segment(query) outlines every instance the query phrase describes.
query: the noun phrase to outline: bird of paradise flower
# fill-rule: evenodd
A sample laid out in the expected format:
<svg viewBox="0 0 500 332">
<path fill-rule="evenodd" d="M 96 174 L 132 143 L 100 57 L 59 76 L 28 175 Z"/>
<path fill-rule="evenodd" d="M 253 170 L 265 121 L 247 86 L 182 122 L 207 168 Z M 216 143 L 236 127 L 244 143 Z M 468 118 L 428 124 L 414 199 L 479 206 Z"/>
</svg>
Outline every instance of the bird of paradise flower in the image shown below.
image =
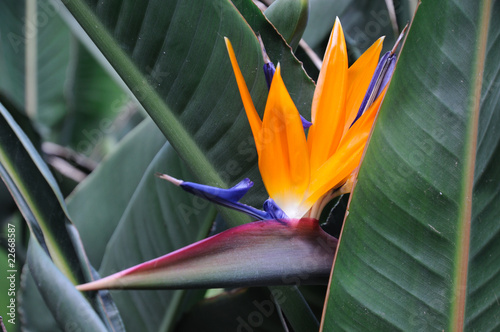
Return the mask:
<svg viewBox="0 0 500 332">
<path fill-rule="evenodd" d="M 352 66 L 348 67 L 347 49 L 341 24 L 337 17 L 328 44 L 312 101 L 311 123 L 301 117 L 288 92 L 282 78 L 280 64 L 276 69 L 263 50 L 265 64 L 264 69 L 269 91 L 263 119 L 258 114 L 238 64 L 231 42 L 225 37 L 226 45 L 246 114 L 254 137 L 262 179 L 270 197 L 261 210 L 238 202 L 254 184 L 246 178 L 231 189 L 223 189 L 179 180 L 165 174 L 156 174 L 161 178 L 169 181 L 189 192 L 224 206 L 238 210 L 263 221 L 239 226 L 181 249 L 99 280 L 78 286 L 81 291 L 108 288 L 154 288 L 221 287 L 239 285 L 280 284 L 283 255 L 308 262 L 301 266 L 288 266 L 288 274 L 307 272 L 313 284 L 320 277 L 328 276 L 338 240 L 321 230 L 318 221 L 321 211 L 332 198 L 350 191 L 375 119 L 396 63 L 395 51 L 403 32 L 393 49 L 379 58 L 382 47 L 383 37 L 376 41 Z M 214 262 L 225 262 L 225 266 L 215 269 Z M 252 275 L 248 275 L 248 269 L 241 266 L 252 264 Z M 289 241 L 294 235 L 298 241 Z"/>
<path fill-rule="evenodd" d="M 184 182 L 163 174 L 158 176 L 182 187 L 186 190 L 223 205 L 237 209 L 259 219 L 319 217 L 323 207 L 334 197 L 351 191 L 355 171 L 359 164 L 369 135 L 395 65 L 394 49 L 386 53 L 378 62 L 384 37 L 379 39 L 349 68 L 344 34 L 338 18 L 331 34 L 314 94 L 312 105 L 312 124 L 301 117 L 288 92 L 282 78 L 280 64 L 276 70 L 264 51 L 266 79 L 270 88 L 263 119 L 258 115 L 238 64 L 230 40 L 225 38 L 226 44 L 242 100 L 254 138 L 259 160 L 259 169 L 270 199 L 264 203 L 264 212 L 254 209 L 237 202 L 253 184 L 249 179 L 245 179 L 233 188 L 226 190 Z M 307 138 L 303 128 L 309 127 Z"/>
</svg>

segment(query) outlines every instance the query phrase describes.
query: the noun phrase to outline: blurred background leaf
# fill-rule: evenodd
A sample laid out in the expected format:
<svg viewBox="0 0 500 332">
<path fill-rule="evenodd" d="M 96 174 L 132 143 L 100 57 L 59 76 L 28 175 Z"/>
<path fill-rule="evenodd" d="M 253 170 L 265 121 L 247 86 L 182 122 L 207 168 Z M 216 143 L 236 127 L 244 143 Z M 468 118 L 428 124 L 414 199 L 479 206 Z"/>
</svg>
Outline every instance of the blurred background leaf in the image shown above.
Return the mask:
<svg viewBox="0 0 500 332">
<path fill-rule="evenodd" d="M 55 290 L 53 286 L 44 287 L 54 281 L 46 279 L 52 277 L 73 288 L 74 284 L 88 281 L 93 279 L 93 271 L 86 257 L 77 232 L 68 215 L 62 195 L 53 176 L 33 145 L 5 108 L 0 103 L 0 175 L 11 193 L 30 230 L 32 237 L 31 241 L 36 251 L 30 251 L 39 257 L 30 261 L 39 263 L 38 259 L 53 259 L 54 265 L 48 265 L 43 269 L 32 268 L 41 294 L 60 326 L 67 324 L 68 314 L 59 308 L 59 300 L 54 298 Z M 63 295 L 57 295 L 72 303 L 68 303 L 68 308 L 73 306 L 80 307 L 85 310 L 95 310 L 100 314 L 102 319 L 89 317 L 88 323 L 95 327 L 105 325 L 120 330 L 122 324 L 113 304 L 110 300 L 95 293 L 77 297 L 68 295 L 73 291 L 69 290 Z M 14 228 L 15 251 L 23 252 L 22 244 L 23 240 L 22 228 Z M 93 304 L 94 309 L 88 304 L 87 299 Z"/>
<path fill-rule="evenodd" d="M 418 0 L 339 0 L 335 1 L 325 0 L 310 0 L 309 20 L 303 38 L 307 45 L 312 48 L 317 55 L 322 58 L 336 17 L 340 18 L 345 36 L 350 63 L 354 62 L 375 40 L 382 36 L 386 36 L 382 53 L 386 52 L 392 48 L 399 34 L 406 24 L 410 22 L 417 4 Z M 298 58 L 304 61 L 304 65 L 310 76 L 316 79 L 319 72 L 317 68 L 307 61 L 308 56 L 303 49 L 299 48 L 296 53 Z"/>
<path fill-rule="evenodd" d="M 122 106 L 127 102 L 128 98 L 83 46 L 76 39 L 59 16 L 57 8 L 48 2 L 37 1 L 37 21 L 25 20 L 25 1 L 5 0 L 0 5 L 0 31 L 2 31 L 0 49 L 0 90 L 18 109 L 25 110 L 25 86 L 26 73 L 25 50 L 27 41 L 23 38 L 26 31 L 28 40 L 37 39 L 37 112 L 29 116 L 44 139 L 61 145 L 68 146 L 79 152 L 93 156 L 97 161 L 108 152 L 109 147 L 102 146 L 103 137 L 111 133 L 111 122 L 118 114 Z"/>
<path fill-rule="evenodd" d="M 104 276 L 157 257 L 206 237 L 215 219 L 216 211 L 212 204 L 195 197 L 154 176 L 155 172 L 165 172 L 179 178 L 188 180 L 192 177 L 152 120 L 146 120 L 127 136 L 112 155 L 75 191 L 69 202 L 69 210 L 81 232 L 82 240 L 89 253 L 91 260 L 96 266 L 100 266 L 99 272 Z M 184 290 L 174 291 L 157 290 L 153 291 L 113 291 L 112 295 L 122 315 L 127 330 L 143 330 L 152 331 L 170 329 L 182 313 L 181 304 L 188 292 Z"/>
</svg>

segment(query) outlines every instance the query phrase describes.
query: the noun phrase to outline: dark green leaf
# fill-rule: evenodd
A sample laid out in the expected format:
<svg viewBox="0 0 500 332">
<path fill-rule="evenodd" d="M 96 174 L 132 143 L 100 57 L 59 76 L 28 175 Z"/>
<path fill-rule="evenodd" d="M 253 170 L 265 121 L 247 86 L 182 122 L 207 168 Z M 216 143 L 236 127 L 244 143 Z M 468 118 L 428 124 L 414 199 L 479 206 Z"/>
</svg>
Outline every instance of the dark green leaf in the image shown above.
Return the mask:
<svg viewBox="0 0 500 332">
<path fill-rule="evenodd" d="M 60 329 L 66 331 L 78 328 L 84 331 L 94 332 L 101 331 L 109 331 L 82 294 L 76 290 L 74 286 L 61 272 L 53 263 L 42 248 L 34 238 L 30 243 L 28 251 L 28 263 L 34 279 L 45 302 L 50 309 L 59 326 Z"/>
<path fill-rule="evenodd" d="M 394 1 L 376 0 L 364 0 L 360 1 L 346 0 L 333 1 L 327 0 L 311 0 L 311 8 L 310 12 L 309 23 L 304 34 L 304 39 L 310 47 L 320 50 L 319 54 L 325 51 L 320 47 L 323 42 L 326 47 L 326 42 L 334 23 L 336 17 L 338 16 L 341 20 L 347 43 L 351 59 L 356 59 L 378 38 L 385 35 L 384 48 L 385 51 L 390 50 L 399 34 L 398 30 L 402 30 L 413 15 L 413 10 L 412 0 L 398 0 Z M 389 9 L 387 3 L 393 4 L 393 8 Z"/>
<path fill-rule="evenodd" d="M 304 332 L 316 330 L 319 328 L 319 322 L 310 308 L 301 292 L 300 291 L 297 286 L 275 286 L 270 288 L 271 292 L 283 311 L 285 316 L 293 328 L 297 332 Z M 298 285 L 305 282 L 301 280 L 301 276 L 295 276 L 293 281 Z M 290 283 L 291 279 L 287 281 Z"/>
<path fill-rule="evenodd" d="M 68 199 L 68 210 L 79 231 L 90 261 L 94 266 L 99 267 L 107 245 L 126 209 L 142 180 L 146 175 L 149 168 L 151 176 L 162 169 L 163 165 L 154 163 L 155 158 L 166 143 L 166 139 L 154 124 L 150 121 L 145 121 L 142 125 L 128 135 L 112 154 L 83 182 L 75 190 Z M 99 232 L 94 231 L 98 228 Z"/>
<path fill-rule="evenodd" d="M 22 327 L 23 331 L 49 331 L 53 332 L 62 331 L 59 327 L 51 312 L 45 303 L 32 276 L 31 275 L 28 264 L 25 264 L 21 275 L 21 288 L 19 289 L 20 313 L 22 316 Z"/>
<path fill-rule="evenodd" d="M 242 109 L 240 98 L 222 37 L 227 36 L 232 42 L 257 108 L 263 112 L 267 89 L 262 71 L 262 61 L 260 47 L 254 34 L 230 1 L 225 0 L 214 3 L 202 1 L 158 1 L 127 3 L 118 10 L 119 3 L 111 2 L 104 4 L 80 0 L 66 3 L 68 8 L 98 46 L 157 124 L 173 146 L 201 181 L 206 184 L 227 187 L 247 176 L 256 181 L 256 188 L 249 194 L 247 202 L 259 206 L 266 197 L 257 169 L 256 156 L 252 135 Z M 289 51 L 280 55 L 296 65 L 282 67 L 285 80 L 290 86 L 292 97 L 300 108 L 304 105 L 310 105 L 313 86 Z M 227 220 L 234 225 L 249 221 L 239 214 L 226 212 Z M 265 45 L 284 44 L 280 36 L 276 35 Z M 286 74 L 290 77 L 301 76 L 299 81 L 286 80 Z"/>
<path fill-rule="evenodd" d="M 296 49 L 307 25 L 308 11 L 309 4 L 307 0 L 277 0 L 272 3 L 264 13 L 265 15 L 294 51 Z"/>
<path fill-rule="evenodd" d="M 212 204 L 184 192 L 180 189 L 154 176 L 155 172 L 166 172 L 175 176 L 190 180 L 192 176 L 166 141 L 163 135 L 152 121 L 146 120 L 127 136 L 120 144 L 118 149 L 85 181 L 76 190 L 69 201 L 69 209 L 81 233 L 83 243 L 89 250 L 89 255 L 93 263 L 100 266 L 100 273 L 106 275 L 167 253 L 201 239 L 206 236 L 215 218 L 215 209 Z M 131 291 L 113 292 L 113 297 L 123 317 L 127 330 L 140 330 L 157 331 L 171 326 L 182 312 L 180 305 L 187 291 L 166 291 Z"/>
<path fill-rule="evenodd" d="M 500 132 L 496 128 L 500 117 L 499 96 L 499 30 L 500 1 L 423 1 L 407 39 L 363 162 L 338 250 L 324 322 L 325 330 L 356 330 L 368 328 L 375 330 L 475 331 L 497 330 L 500 325 L 500 305 L 495 295 L 500 293 L 500 226 L 498 222 L 500 189 L 498 185 L 500 164 L 499 153 Z"/>
<path fill-rule="evenodd" d="M 25 109 L 26 68 L 25 57 L 26 41 L 23 33 L 28 33 L 28 39 L 32 40 L 36 31 L 37 53 L 36 115 L 30 115 L 43 137 L 61 144 L 70 146 L 88 155 L 112 130 L 111 125 L 112 120 L 118 113 L 122 104 L 128 99 L 125 95 L 82 45 L 76 41 L 65 24 L 58 15 L 57 8 L 48 2 L 38 1 L 37 24 L 29 20 L 25 28 L 26 17 L 24 1 L 5 0 L 0 5 L 0 24 L 1 36 L 0 59 L 0 91 L 8 97 L 20 109 Z M 105 151 L 93 156 L 99 159 Z"/>
<path fill-rule="evenodd" d="M 0 104 L 0 174 L 10 191 L 29 227 L 32 235 L 67 278 L 74 284 L 87 280 L 92 280 L 91 269 L 75 228 L 68 216 L 64 201 L 55 180 L 43 160 L 24 133 L 19 127 L 4 107 Z M 92 296 L 96 307 L 105 317 L 104 310 L 101 306 L 100 299 Z M 121 324 L 119 318 L 115 321 L 110 321 L 110 324 L 119 326 Z"/>
</svg>

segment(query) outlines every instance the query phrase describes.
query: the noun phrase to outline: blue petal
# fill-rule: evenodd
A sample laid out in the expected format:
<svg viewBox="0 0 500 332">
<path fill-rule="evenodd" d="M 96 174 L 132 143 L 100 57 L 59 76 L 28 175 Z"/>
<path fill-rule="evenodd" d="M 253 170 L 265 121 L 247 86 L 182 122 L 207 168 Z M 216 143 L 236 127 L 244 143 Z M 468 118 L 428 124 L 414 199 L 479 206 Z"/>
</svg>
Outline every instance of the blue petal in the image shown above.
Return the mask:
<svg viewBox="0 0 500 332">
<path fill-rule="evenodd" d="M 300 116 L 302 123 L 303 128 L 306 129 L 310 127 L 311 125 L 312 127 L 312 123 L 310 122 L 300 115 Z"/>
<path fill-rule="evenodd" d="M 378 97 L 381 93 L 389 81 L 392 76 L 395 66 L 396 60 L 396 56 L 390 51 L 383 55 L 378 64 L 367 91 L 358 111 L 356 117 L 352 123 L 351 126 L 356 122 Z"/>
<path fill-rule="evenodd" d="M 355 123 L 379 96 L 386 86 L 391 78 L 395 68 L 396 61 L 396 57 L 395 53 L 402 39 L 408 28 L 408 23 L 400 34 L 394 45 L 393 49 L 383 55 L 378 64 L 367 91 L 358 111 L 356 117 L 352 123 L 351 126 Z"/>
<path fill-rule="evenodd" d="M 200 196 L 207 197 L 217 197 L 218 199 L 237 202 L 244 196 L 253 185 L 253 183 L 249 178 L 245 178 L 233 187 L 229 189 L 225 189 L 189 182 L 182 182 L 181 185 L 182 188 L 191 193 Z"/>
<path fill-rule="evenodd" d="M 266 62 L 263 66 L 263 68 L 268 89 L 270 89 L 270 88 L 274 74 L 276 70 L 274 64 L 271 62 Z"/>
<path fill-rule="evenodd" d="M 288 219 L 288 217 L 284 211 L 277 205 L 273 199 L 269 198 L 264 202 L 263 207 L 264 211 L 268 213 L 269 215 L 269 219 Z"/>
<path fill-rule="evenodd" d="M 244 204 L 238 202 L 248 191 L 253 186 L 253 182 L 247 178 L 246 178 L 230 189 L 225 189 L 189 182 L 181 182 L 180 185 L 185 191 L 208 200 L 217 204 L 237 210 L 247 214 L 255 218 L 263 220 L 270 219 L 268 213 Z"/>
</svg>

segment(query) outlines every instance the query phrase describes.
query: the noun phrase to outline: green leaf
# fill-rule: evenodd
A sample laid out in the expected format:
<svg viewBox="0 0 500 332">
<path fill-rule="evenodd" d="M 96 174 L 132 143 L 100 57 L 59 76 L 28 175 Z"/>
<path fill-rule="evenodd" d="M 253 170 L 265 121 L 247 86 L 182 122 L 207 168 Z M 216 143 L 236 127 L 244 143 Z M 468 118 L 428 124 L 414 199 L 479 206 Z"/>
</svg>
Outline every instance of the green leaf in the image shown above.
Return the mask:
<svg viewBox="0 0 500 332">
<path fill-rule="evenodd" d="M 17 107 L 24 110 L 25 102 L 26 74 L 25 51 L 27 42 L 37 41 L 37 72 L 36 79 L 39 90 L 37 97 L 37 118 L 43 126 L 52 126 L 62 119 L 64 115 L 64 92 L 65 75 L 70 59 L 70 33 L 51 5 L 46 2 L 38 1 L 38 21 L 26 20 L 26 9 L 25 1 L 5 0 L 0 5 L 1 54 L 0 59 L 0 90 L 8 96 Z"/>
<path fill-rule="evenodd" d="M 74 286 L 61 272 L 53 263 L 39 244 L 36 239 L 32 239 L 28 248 L 28 263 L 33 276 L 40 292 L 45 302 L 52 312 L 60 328 L 64 331 L 79 328 L 83 331 L 109 331 L 82 294 L 76 290 Z"/>
<path fill-rule="evenodd" d="M 43 160 L 31 143 L 4 107 L 0 103 L 0 135 L 1 139 L 0 152 L 0 175 L 8 187 L 29 226 L 32 233 L 50 254 L 56 265 L 75 283 L 82 280 L 86 280 L 80 261 L 79 248 L 74 245 L 69 236 L 67 228 L 71 223 L 63 206 L 64 201 L 55 181 Z"/>
<path fill-rule="evenodd" d="M 361 1 L 345 0 L 334 1 L 326 0 L 311 0 L 309 22 L 303 37 L 310 47 L 317 49 L 328 37 L 332 29 L 336 15 L 341 20 L 350 55 L 354 60 L 358 57 L 377 39 L 382 36 L 386 35 L 384 51 L 390 50 L 399 34 L 398 30 L 402 30 L 409 21 L 413 13 L 412 0 L 399 0 L 395 1 L 375 0 L 365 0 Z M 389 2 L 393 7 L 389 9 L 387 5 Z"/>
<path fill-rule="evenodd" d="M 253 140 L 243 109 L 224 43 L 223 37 L 227 36 L 231 40 L 257 108 L 262 112 L 267 94 L 267 88 L 262 70 L 261 50 L 255 35 L 229 0 L 213 2 L 153 1 L 147 3 L 127 3 L 118 10 L 119 2 L 103 4 L 81 0 L 64 3 L 97 45 L 157 124 L 172 145 L 200 180 L 205 184 L 222 187 L 228 187 L 245 177 L 249 177 L 256 182 L 256 188 L 249 194 L 247 203 L 260 206 L 266 196 L 256 167 L 257 163 Z M 283 75 L 291 90 L 292 97 L 298 106 L 310 105 L 313 86 L 289 51 L 281 56 L 297 64 L 293 66 L 282 66 Z M 236 213 L 225 210 L 226 219 L 233 225 L 245 223 L 248 219 Z M 276 35 L 269 44 L 284 44 L 280 36 Z M 287 81 L 286 76 L 293 77 L 299 75 L 304 79 L 297 81 Z"/>
<path fill-rule="evenodd" d="M 499 30 L 500 1 L 424 1 L 416 15 L 382 108 L 361 168 L 337 254 L 324 321 L 324 330 L 357 330 L 369 326 L 374 330 L 424 330 L 428 331 L 495 330 L 499 328 L 500 306 L 495 294 L 500 294 L 500 226 L 498 222 L 500 189 L 498 182 L 500 166 L 499 151 L 500 132 L 496 128 L 500 116 L 499 97 Z"/>
<path fill-rule="evenodd" d="M 44 138 L 73 148 L 88 155 L 107 133 L 111 132 L 111 121 L 118 113 L 122 104 L 129 99 L 89 53 L 71 34 L 69 29 L 59 16 L 56 8 L 48 2 L 37 1 L 37 24 L 30 21 L 26 25 L 25 1 L 5 0 L 0 5 L 0 30 L 2 31 L 0 53 L 0 91 L 11 99 L 18 108 L 24 110 L 25 106 L 26 71 L 25 54 L 27 42 L 23 33 L 28 33 L 28 40 L 32 42 L 35 32 L 34 25 L 38 26 L 36 33 L 37 50 L 36 69 L 36 103 L 37 113 L 31 117 Z"/>
<path fill-rule="evenodd" d="M 316 330 L 319 328 L 319 322 L 309 306 L 301 292 L 299 290 L 297 286 L 272 286 L 270 289 L 276 301 L 279 301 L 280 306 L 285 316 L 288 320 L 293 328 L 297 332 L 304 332 Z M 306 274 L 303 275 L 295 276 L 293 281 L 299 284 L 304 283 Z"/>
<path fill-rule="evenodd" d="M 119 115 L 129 98 L 125 94 L 93 57 L 86 48 L 79 43 L 73 36 L 71 42 L 71 53 L 72 57 L 66 78 L 67 86 L 65 90 L 65 116 L 58 126 L 52 130 L 54 140 L 60 144 L 67 145 L 79 152 L 97 159 L 106 154 L 106 150 L 96 153 L 94 148 L 101 146 L 106 137 L 113 133 L 113 120 Z"/>
<path fill-rule="evenodd" d="M 307 24 L 308 12 L 309 4 L 308 0 L 276 0 L 264 12 L 265 15 L 283 37 L 292 49 L 296 49 L 301 39 Z"/>
<path fill-rule="evenodd" d="M 213 223 L 216 213 L 214 206 L 210 203 L 184 192 L 180 189 L 154 176 L 155 172 L 167 172 L 172 175 L 188 179 L 193 178 L 152 120 L 145 120 L 122 141 L 117 150 L 92 173 L 76 190 L 69 202 L 69 210 L 80 231 L 84 245 L 88 250 L 91 261 L 99 267 L 102 275 L 107 275 L 145 261 L 168 253 L 205 237 Z M 158 290 L 154 291 L 131 291 L 111 292 L 122 316 L 127 330 L 143 330 L 154 331 L 171 328 L 182 311 L 181 304 L 188 292 Z"/>
<path fill-rule="evenodd" d="M 19 293 L 20 312 L 23 317 L 21 321 L 23 331 L 51 331 L 55 332 L 63 330 L 58 328 L 58 325 L 51 312 L 45 303 L 31 274 L 28 264 L 24 264 L 21 276 L 21 287 Z"/>
<path fill-rule="evenodd" d="M 0 166 L 0 175 L 10 191 L 29 227 L 32 235 L 53 261 L 66 277 L 74 284 L 93 279 L 92 268 L 89 264 L 75 228 L 68 216 L 64 200 L 54 179 L 47 166 L 29 140 L 5 108 L 0 104 Z M 91 297 L 96 309 L 108 320 L 107 305 L 113 305 L 111 301 L 96 297 L 94 293 Z M 120 319 L 112 317 L 108 323 L 112 326 L 118 327 L 121 323 Z M 57 307 L 50 307 L 54 311 L 58 311 Z"/>
<path fill-rule="evenodd" d="M 154 162 L 161 150 L 166 144 L 166 139 L 151 120 L 144 122 L 126 136 L 109 158 L 102 162 L 96 170 L 83 181 L 67 199 L 69 213 L 78 229 L 91 264 L 96 267 L 100 266 L 107 245 L 122 217 L 129 203 L 132 199 L 143 178 L 148 176 L 147 170 L 151 170 L 150 177 L 165 166 Z M 151 187 L 145 191 L 154 191 Z M 94 232 L 98 228 L 100 232 Z"/>
</svg>

